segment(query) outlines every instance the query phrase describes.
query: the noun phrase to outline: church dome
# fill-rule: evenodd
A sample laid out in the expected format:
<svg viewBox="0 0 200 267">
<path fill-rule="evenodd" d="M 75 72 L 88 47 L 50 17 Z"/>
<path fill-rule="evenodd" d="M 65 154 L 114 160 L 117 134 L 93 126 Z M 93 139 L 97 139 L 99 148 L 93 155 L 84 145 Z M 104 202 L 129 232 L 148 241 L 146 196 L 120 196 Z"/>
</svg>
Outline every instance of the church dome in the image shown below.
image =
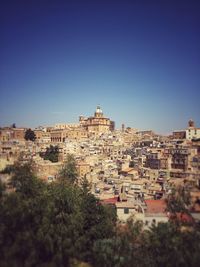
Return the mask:
<svg viewBox="0 0 200 267">
<path fill-rule="evenodd" d="M 100 107 L 101 106 L 97 106 L 96 111 L 96 113 L 101 113 L 102 114 L 103 113 Z"/>
<path fill-rule="evenodd" d="M 99 118 L 103 117 L 103 112 L 100 107 L 101 106 L 97 106 L 94 116 Z"/>
</svg>

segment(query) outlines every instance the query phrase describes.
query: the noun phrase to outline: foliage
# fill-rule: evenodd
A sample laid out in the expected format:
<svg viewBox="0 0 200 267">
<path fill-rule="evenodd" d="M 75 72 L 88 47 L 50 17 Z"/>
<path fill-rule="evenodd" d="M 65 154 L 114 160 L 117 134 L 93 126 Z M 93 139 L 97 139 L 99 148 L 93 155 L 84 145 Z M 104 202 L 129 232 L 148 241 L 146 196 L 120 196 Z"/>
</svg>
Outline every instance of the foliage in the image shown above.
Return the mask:
<svg viewBox="0 0 200 267">
<path fill-rule="evenodd" d="M 186 186 L 180 186 L 176 188 L 172 188 L 172 192 L 171 193 L 166 200 L 167 204 L 167 211 L 168 211 L 173 214 L 181 212 L 188 212 L 188 210 L 190 203 L 191 200 L 190 193 Z"/>
<path fill-rule="evenodd" d="M 4 194 L 6 189 L 6 185 L 0 180 L 0 201 L 1 199 L 2 198 Z"/>
<path fill-rule="evenodd" d="M 34 134 L 34 130 L 33 132 L 30 128 L 26 130 L 24 138 L 25 138 L 25 140 L 29 141 L 30 140 L 31 141 L 35 141 L 36 137 L 35 132 Z"/>
<path fill-rule="evenodd" d="M 87 189 L 85 184 L 83 188 L 69 183 L 58 182 L 47 184 L 38 179 L 33 173 L 31 163 L 27 163 L 23 164 L 19 162 L 15 166 L 12 177 L 12 183 L 15 188 L 15 192 L 2 195 L 2 200 L 0 204 L 0 266 L 62 266 L 72 266 L 77 262 L 90 261 L 93 246 L 95 241 L 100 238 L 111 237 L 113 230 L 114 223 L 113 218 L 109 218 L 107 209 L 102 206 Z"/>
<path fill-rule="evenodd" d="M 0 171 L 1 174 L 11 174 L 14 170 L 14 166 L 12 165 L 7 165 L 4 169 Z"/>
<path fill-rule="evenodd" d="M 63 167 L 60 172 L 59 177 L 62 182 L 65 182 L 73 184 L 77 182 L 78 176 L 76 165 L 76 162 L 74 157 L 72 157 L 74 156 L 70 154 L 68 155 Z"/>
<path fill-rule="evenodd" d="M 112 238 L 102 239 L 96 241 L 93 250 L 93 260 L 94 258 L 93 266 L 98 267 L 102 266 L 109 267 L 115 266 L 118 267 L 138 267 L 153 266 L 151 267 L 169 266 L 184 267 L 191 266 L 195 267 L 199 265 L 200 255 L 199 256 L 200 246 L 200 230 L 195 228 L 189 231 L 189 230 L 182 231 L 180 227 L 177 228 L 175 224 L 171 223 L 159 223 L 158 226 L 153 225 L 151 229 L 144 231 L 138 223 L 133 222 L 128 226 L 124 226 L 125 229 L 119 229 L 117 235 Z"/>
<path fill-rule="evenodd" d="M 38 179 L 34 174 L 31 162 L 28 163 L 18 162 L 14 165 L 11 182 L 15 189 L 13 193 L 6 193 L 4 185 L 0 183 L 0 266 L 6 267 L 13 266 L 37 266 L 41 267 L 48 266 L 52 267 L 57 266 L 64 266 L 127 267 L 143 267 L 150 266 L 154 267 L 167 266 L 185 267 L 190 266 L 194 267 L 199 265 L 200 257 L 200 230 L 198 225 L 183 229 L 181 225 L 172 222 L 155 224 L 149 230 L 144 230 L 142 222 L 131 219 L 124 225 L 116 225 L 116 214 L 115 209 L 111 206 L 103 206 L 95 196 L 90 193 L 90 185 L 85 177 L 82 181 L 79 186 L 75 183 L 61 180 L 48 184 Z"/>
<path fill-rule="evenodd" d="M 45 152 L 44 153 L 40 153 L 40 156 L 46 160 L 48 160 L 52 162 L 58 162 L 59 152 L 59 148 L 58 146 L 54 146 L 50 145 L 50 147 L 47 147 Z"/>
</svg>

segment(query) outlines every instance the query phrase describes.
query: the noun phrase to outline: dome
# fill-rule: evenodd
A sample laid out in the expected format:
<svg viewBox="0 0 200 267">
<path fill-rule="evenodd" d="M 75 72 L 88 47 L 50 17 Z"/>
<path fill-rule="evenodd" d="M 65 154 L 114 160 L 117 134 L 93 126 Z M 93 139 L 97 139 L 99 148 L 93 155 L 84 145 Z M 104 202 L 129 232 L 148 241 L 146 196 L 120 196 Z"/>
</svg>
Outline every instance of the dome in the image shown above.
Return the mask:
<svg viewBox="0 0 200 267">
<path fill-rule="evenodd" d="M 97 106 L 94 116 L 99 118 L 102 117 L 103 117 L 103 113 L 100 107 L 101 106 Z"/>
<path fill-rule="evenodd" d="M 96 113 L 101 113 L 102 114 L 103 113 L 100 107 L 101 106 L 97 106 L 96 111 Z"/>
</svg>

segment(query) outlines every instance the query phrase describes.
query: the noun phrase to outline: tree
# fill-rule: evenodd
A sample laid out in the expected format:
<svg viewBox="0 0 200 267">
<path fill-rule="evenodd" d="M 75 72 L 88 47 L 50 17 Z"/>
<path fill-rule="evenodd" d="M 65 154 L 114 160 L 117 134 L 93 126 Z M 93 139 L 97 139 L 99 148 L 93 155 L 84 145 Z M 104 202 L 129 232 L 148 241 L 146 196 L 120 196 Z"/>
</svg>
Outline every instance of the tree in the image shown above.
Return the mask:
<svg viewBox="0 0 200 267">
<path fill-rule="evenodd" d="M 15 163 L 12 170 L 11 185 L 15 188 L 16 192 L 18 192 L 25 197 L 33 197 L 38 193 L 40 192 L 40 188 L 45 184 L 35 176 L 33 169 L 32 163 L 30 162 L 24 163 L 19 161 Z"/>
<path fill-rule="evenodd" d="M 63 167 L 60 172 L 59 177 L 61 181 L 66 182 L 73 184 L 75 184 L 76 183 L 78 179 L 78 175 L 76 166 L 76 162 L 74 156 L 69 154 L 70 155 L 68 155 Z"/>
<path fill-rule="evenodd" d="M 14 123 L 10 126 L 13 128 L 16 128 L 16 123 Z"/>
<path fill-rule="evenodd" d="M 52 162 L 58 162 L 59 154 L 59 148 L 58 146 L 54 146 L 50 145 L 50 147 L 47 147 L 46 151 L 44 153 L 40 153 L 40 155 L 43 159 L 48 160 L 50 160 Z"/>
<path fill-rule="evenodd" d="M 0 201 L 1 199 L 2 198 L 4 194 L 6 189 L 6 185 L 0 180 Z"/>
<path fill-rule="evenodd" d="M 12 181 L 16 190 L 11 193 L 3 195 L 0 204 L 0 266 L 8 267 L 11 266 L 25 266 L 29 267 L 34 266 L 74 266 L 76 260 L 80 262 L 87 258 L 90 262 L 94 242 L 101 238 L 110 237 L 113 229 L 113 223 L 110 221 L 107 210 L 86 190 L 86 183 L 82 188 L 70 183 L 56 182 L 49 184 L 44 183 L 35 176 L 32 170 L 31 165 L 18 163 L 13 173 Z"/>
<path fill-rule="evenodd" d="M 34 130 L 33 132 L 30 128 L 26 130 L 24 138 L 25 138 L 25 140 L 35 141 L 36 137 L 35 132 L 34 134 Z"/>
<path fill-rule="evenodd" d="M 188 213 L 190 202 L 191 204 L 191 200 L 190 193 L 186 186 L 180 186 L 176 188 L 172 188 L 172 192 L 171 193 L 166 200 L 167 204 L 167 211 L 168 211 L 173 214 L 179 213 L 182 212 Z"/>
</svg>

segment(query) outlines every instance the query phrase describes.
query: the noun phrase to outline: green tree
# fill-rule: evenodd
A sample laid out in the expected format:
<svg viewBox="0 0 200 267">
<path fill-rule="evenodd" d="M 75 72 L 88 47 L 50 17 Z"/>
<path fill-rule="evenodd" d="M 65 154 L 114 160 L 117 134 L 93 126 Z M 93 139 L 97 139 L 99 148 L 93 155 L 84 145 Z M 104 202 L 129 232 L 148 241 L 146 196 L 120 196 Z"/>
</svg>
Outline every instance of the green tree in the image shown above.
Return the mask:
<svg viewBox="0 0 200 267">
<path fill-rule="evenodd" d="M 200 242 L 200 234 L 199 230 L 195 229 L 196 228 L 187 229 L 183 231 L 181 227 L 177 227 L 177 225 L 173 223 L 159 223 L 158 226 L 153 225 L 151 229 L 147 232 L 145 243 L 144 241 L 145 253 L 146 257 L 150 260 L 149 265 L 152 266 L 172 266 L 181 267 L 194 266 L 194 267 L 199 265 L 200 255 L 199 256 Z"/>
<path fill-rule="evenodd" d="M 75 184 L 78 180 L 78 175 L 76 166 L 76 162 L 74 156 L 69 154 L 67 157 L 66 161 L 65 161 L 64 165 L 59 174 L 59 177 L 62 182 L 67 182 L 73 184 Z"/>
<path fill-rule="evenodd" d="M 82 187 L 69 183 L 64 183 L 59 181 L 48 184 L 41 181 L 35 176 L 30 163 L 26 163 L 18 162 L 15 166 L 12 176 L 12 183 L 15 188 L 14 192 L 7 194 L 3 194 L 0 204 L 0 265 L 5 267 L 10 266 L 72 266 L 78 261 L 80 262 L 84 260 L 91 261 L 93 244 L 100 238 L 111 237 L 113 230 L 113 221 L 109 215 L 108 209 L 101 205 L 89 191 L 85 183 Z"/>
<path fill-rule="evenodd" d="M 14 123 L 10 126 L 13 128 L 16 128 L 16 123 Z"/>
<path fill-rule="evenodd" d="M 44 186 L 44 183 L 35 176 L 31 162 L 25 163 L 19 161 L 14 164 L 12 174 L 11 180 L 11 184 L 15 189 L 16 191 L 25 196 L 34 197 L 39 191 L 42 186 Z"/>
<path fill-rule="evenodd" d="M 30 128 L 26 130 L 24 138 L 25 138 L 25 140 L 35 141 L 36 137 L 35 132 L 34 134 L 34 130 L 33 132 Z"/>
<path fill-rule="evenodd" d="M 47 147 L 45 152 L 44 153 L 40 153 L 40 156 L 46 160 L 50 160 L 52 162 L 58 162 L 59 154 L 59 148 L 58 146 L 54 146 L 50 145 L 50 147 Z"/>
<path fill-rule="evenodd" d="M 179 187 L 174 187 L 166 200 L 167 204 L 167 211 L 168 211 L 173 214 L 179 213 L 182 212 L 188 213 L 189 209 L 189 205 L 191 204 L 191 199 L 190 192 L 187 188 L 186 186 L 177 186 Z"/>
<path fill-rule="evenodd" d="M 0 201 L 1 199 L 5 193 L 6 187 L 6 186 L 0 179 Z"/>
</svg>

